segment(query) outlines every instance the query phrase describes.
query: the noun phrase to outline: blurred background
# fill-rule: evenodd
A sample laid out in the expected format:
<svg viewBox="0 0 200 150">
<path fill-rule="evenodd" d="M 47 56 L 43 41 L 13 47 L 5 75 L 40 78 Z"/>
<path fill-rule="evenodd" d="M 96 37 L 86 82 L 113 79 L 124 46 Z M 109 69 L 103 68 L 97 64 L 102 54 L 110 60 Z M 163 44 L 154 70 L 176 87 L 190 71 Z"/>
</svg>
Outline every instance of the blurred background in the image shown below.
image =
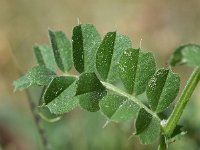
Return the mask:
<svg viewBox="0 0 200 150">
<path fill-rule="evenodd" d="M 47 32 L 48 28 L 66 31 L 68 37 L 71 37 L 73 26 L 77 25 L 79 17 L 80 23 L 91 23 L 95 25 L 102 36 L 107 32 L 115 30 L 127 35 L 132 39 L 134 47 L 138 47 L 142 38 L 142 48 L 146 50 L 153 51 L 159 67 L 166 66 L 167 61 L 174 48 L 180 44 L 189 43 L 195 43 L 200 44 L 200 0 L 170 0 L 166 1 L 156 0 L 73 0 L 36 0 L 32 1 L 24 0 L 0 0 L 0 149 L 11 150 L 42 150 L 40 138 L 33 120 L 25 91 L 13 93 L 13 89 L 12 82 L 19 77 L 19 70 L 25 73 L 28 69 L 36 64 L 32 52 L 32 46 L 36 43 L 48 43 L 48 39 Z M 129 139 L 133 131 L 133 121 L 117 124 L 113 123 L 109 124 L 106 128 L 102 128 L 106 120 L 99 112 L 95 113 L 89 113 L 80 109 L 77 109 L 65 115 L 65 117 L 56 123 L 44 123 L 53 150 L 145 150 L 156 149 L 155 145 L 144 146 L 139 144 L 139 140 L 135 137 Z M 196 150 L 200 149 L 200 96 L 198 87 L 195 92 L 181 119 L 180 123 L 184 125 L 188 133 L 170 145 L 169 150 Z M 173 69 L 180 74 L 182 80 L 181 87 L 184 85 L 192 70 L 188 67 L 182 66 Z M 38 99 L 40 92 L 36 89 L 32 88 L 30 91 L 33 99 Z"/>
</svg>

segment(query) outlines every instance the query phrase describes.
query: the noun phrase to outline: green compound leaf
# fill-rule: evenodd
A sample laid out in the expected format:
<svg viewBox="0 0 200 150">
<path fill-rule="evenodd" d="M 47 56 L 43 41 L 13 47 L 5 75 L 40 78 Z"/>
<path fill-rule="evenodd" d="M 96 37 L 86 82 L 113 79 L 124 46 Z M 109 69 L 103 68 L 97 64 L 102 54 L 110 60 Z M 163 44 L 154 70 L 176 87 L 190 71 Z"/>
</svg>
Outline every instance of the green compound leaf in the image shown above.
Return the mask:
<svg viewBox="0 0 200 150">
<path fill-rule="evenodd" d="M 78 81 L 77 82 L 77 88 L 76 97 L 77 95 L 79 99 L 79 103 L 81 107 L 91 112 L 94 112 L 99 110 L 99 101 L 100 101 L 102 97 L 106 95 L 106 90 L 104 86 L 102 84 L 97 77 L 95 73 L 85 73 L 81 74 Z"/>
<path fill-rule="evenodd" d="M 148 83 L 148 82 L 155 72 L 156 68 L 155 60 L 151 52 L 144 52 L 139 49 L 133 49 L 131 48 L 124 51 L 122 56 L 119 62 L 119 71 L 120 77 L 128 93 L 131 94 L 138 95 L 144 92 Z"/>
<path fill-rule="evenodd" d="M 136 115 L 140 108 L 138 105 L 131 100 L 128 100 L 126 97 L 118 95 L 117 93 L 110 91 L 108 91 L 108 93 L 105 97 L 104 96 L 100 102 L 100 105 L 101 111 L 109 120 L 110 121 L 114 121 L 118 122 L 122 121 L 126 121 L 135 116 L 137 116 Z"/>
<path fill-rule="evenodd" d="M 158 113 L 161 112 L 167 108 L 173 101 L 176 97 L 178 93 L 180 85 L 180 78 L 177 74 L 173 73 L 170 69 L 159 69 L 154 75 L 149 82 L 147 88 L 146 93 L 152 110 Z"/>
<path fill-rule="evenodd" d="M 127 36 L 119 34 L 120 33 L 114 32 L 110 32 L 106 34 L 97 52 L 96 57 L 96 67 L 99 74 L 102 79 L 107 81 L 110 82 L 115 82 L 118 78 L 118 72 L 115 70 L 118 68 L 118 64 L 123 51 L 131 47 L 132 46 L 131 41 Z"/>
<path fill-rule="evenodd" d="M 174 66 L 177 65 L 181 64 L 185 64 L 193 66 L 197 66 L 200 67 L 200 61 L 199 57 L 200 55 L 200 46 L 195 44 L 188 44 L 181 46 L 177 48 L 176 48 L 169 61 L 170 65 Z"/>
<path fill-rule="evenodd" d="M 57 65 L 60 69 L 61 71 L 65 72 L 70 70 L 73 64 L 72 51 L 72 47 L 70 42 L 66 36 L 64 32 L 60 31 L 53 31 L 49 30 L 49 35 L 51 42 L 55 58 Z"/>
<path fill-rule="evenodd" d="M 156 64 L 152 53 L 142 51 L 141 49 L 133 49 L 129 38 L 116 32 L 110 32 L 106 34 L 102 42 L 99 34 L 94 26 L 89 24 L 77 25 L 73 30 L 72 47 L 70 42 L 62 31 L 48 31 L 52 45 L 53 51 L 46 45 L 36 45 L 34 48 L 35 56 L 40 67 L 36 67 L 30 70 L 27 74 L 16 81 L 14 83 L 16 89 L 23 89 L 33 85 L 45 85 L 46 89 L 43 96 L 44 104 L 40 107 L 41 111 L 39 112 L 41 117 L 46 120 L 55 121 L 61 117 L 57 115 L 63 114 L 70 111 L 79 105 L 83 108 L 91 112 L 95 112 L 99 110 L 108 118 L 108 121 L 117 121 L 115 122 L 125 121 L 132 118 L 136 118 L 136 134 L 140 139 L 142 144 L 149 144 L 154 142 L 160 135 L 160 120 L 157 114 L 161 112 L 169 106 L 175 98 L 179 89 L 180 80 L 178 76 L 168 69 L 160 69 L 155 73 Z M 185 63 L 192 65 L 198 65 L 195 55 L 199 54 L 199 46 L 195 45 L 187 45 L 176 52 L 172 58 L 172 64 Z M 77 76 L 55 76 L 54 60 L 63 72 L 69 71 L 73 64 L 73 60 L 76 70 L 81 74 Z M 145 92 L 145 89 L 151 109 L 136 96 Z M 123 84 L 125 91 L 115 85 Z M 195 52 L 194 55 L 190 55 L 191 49 Z M 180 133 L 180 127 L 175 134 Z M 196 59 L 192 60 L 193 56 Z M 98 73 L 97 77 L 95 73 Z"/>
<path fill-rule="evenodd" d="M 74 26 L 72 39 L 73 51 L 73 55 L 74 65 L 76 69 L 79 73 L 86 72 L 94 72 L 95 70 L 95 64 L 96 56 L 96 52 L 100 44 L 101 40 L 101 38 L 99 34 L 94 26 L 90 24 L 83 24 L 75 27 Z"/>
<path fill-rule="evenodd" d="M 147 112 L 143 108 L 141 109 L 140 110 L 138 116 L 136 120 L 136 134 L 138 135 L 140 140 L 142 144 L 150 144 L 156 141 L 158 138 L 160 134 L 160 121 L 158 119 Z"/>
<path fill-rule="evenodd" d="M 39 66 L 45 66 L 47 68 L 51 69 L 52 71 L 56 71 L 56 63 L 54 57 L 53 51 L 52 50 L 48 45 L 44 44 L 40 45 L 37 45 L 33 46 L 33 49 L 35 57 Z"/>
<path fill-rule="evenodd" d="M 37 66 L 35 67 L 34 67 L 28 71 L 25 75 L 18 79 L 14 81 L 15 90 L 22 90 L 27 88 L 33 85 L 43 86 L 44 85 L 48 85 L 49 82 L 54 78 L 56 74 L 54 72 L 47 68 L 43 66 Z"/>
</svg>

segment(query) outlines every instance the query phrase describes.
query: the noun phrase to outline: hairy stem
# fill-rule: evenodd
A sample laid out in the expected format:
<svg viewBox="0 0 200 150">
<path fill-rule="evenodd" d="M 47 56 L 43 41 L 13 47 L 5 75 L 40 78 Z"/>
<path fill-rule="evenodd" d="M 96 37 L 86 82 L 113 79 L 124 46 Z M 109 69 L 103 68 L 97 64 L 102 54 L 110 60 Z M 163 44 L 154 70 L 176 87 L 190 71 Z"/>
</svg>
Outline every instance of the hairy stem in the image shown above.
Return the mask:
<svg viewBox="0 0 200 150">
<path fill-rule="evenodd" d="M 43 124 L 42 126 L 42 121 L 39 115 L 35 110 L 36 107 L 31 98 L 31 96 L 28 90 L 26 90 L 26 94 L 28 98 L 29 103 L 32 114 L 37 128 L 42 141 L 43 146 L 45 150 L 50 150 L 50 148 L 51 150 L 50 145 L 48 141 L 48 138 L 44 129 Z"/>
<path fill-rule="evenodd" d="M 172 134 L 182 114 L 184 109 L 185 109 L 186 105 L 188 102 L 192 94 L 198 83 L 200 79 L 200 68 L 198 67 L 196 68 L 195 68 L 186 85 L 173 111 L 166 123 L 164 127 L 163 128 L 164 133 L 169 136 Z"/>
</svg>

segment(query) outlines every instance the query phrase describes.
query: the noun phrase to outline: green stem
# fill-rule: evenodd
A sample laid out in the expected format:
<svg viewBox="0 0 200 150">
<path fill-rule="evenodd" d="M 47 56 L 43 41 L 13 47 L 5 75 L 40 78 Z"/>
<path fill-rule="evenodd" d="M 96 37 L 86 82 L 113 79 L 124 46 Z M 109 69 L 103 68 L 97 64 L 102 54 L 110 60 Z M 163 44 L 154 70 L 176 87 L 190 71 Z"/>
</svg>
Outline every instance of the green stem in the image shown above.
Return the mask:
<svg viewBox="0 0 200 150">
<path fill-rule="evenodd" d="M 195 68 L 186 85 L 173 111 L 166 123 L 164 127 L 163 128 L 164 134 L 168 135 L 169 137 L 172 134 L 182 114 L 184 109 L 185 109 L 186 105 L 188 102 L 192 94 L 198 83 L 200 79 L 200 68 L 198 67 L 196 68 Z"/>
</svg>

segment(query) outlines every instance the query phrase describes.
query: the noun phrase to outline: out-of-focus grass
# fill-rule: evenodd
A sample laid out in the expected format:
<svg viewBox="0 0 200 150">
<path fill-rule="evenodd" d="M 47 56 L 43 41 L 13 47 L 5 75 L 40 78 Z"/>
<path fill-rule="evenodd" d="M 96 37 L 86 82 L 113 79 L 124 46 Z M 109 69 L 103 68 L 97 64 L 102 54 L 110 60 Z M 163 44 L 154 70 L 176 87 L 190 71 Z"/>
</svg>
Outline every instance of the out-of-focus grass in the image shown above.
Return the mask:
<svg viewBox="0 0 200 150">
<path fill-rule="evenodd" d="M 143 146 L 139 145 L 138 139 L 133 138 L 130 140 L 127 139 L 131 136 L 132 130 L 129 129 L 133 126 L 133 122 L 129 122 L 121 124 L 117 124 L 111 123 L 106 128 L 102 128 L 105 122 L 105 120 L 100 113 L 89 113 L 82 110 L 75 110 L 75 112 L 67 115 L 61 120 L 55 123 L 45 123 L 45 127 L 48 134 L 49 140 L 53 149 L 58 150 L 63 150 L 67 149 L 74 150 L 102 150 L 106 149 L 113 150 L 136 149 L 140 150 L 148 148 L 149 149 L 154 149 L 153 146 Z M 42 149 L 37 131 L 30 115 L 25 114 L 18 109 L 14 108 L 9 113 L 13 115 L 5 114 L 5 109 L 1 109 L 0 114 L 0 121 L 5 123 L 7 127 L 4 129 L 8 132 L 13 134 L 11 138 L 19 138 L 18 142 L 12 139 L 11 143 L 7 143 L 9 146 L 19 144 L 21 149 Z M 12 108 L 12 104 L 4 108 Z M 22 146 L 22 144 L 26 144 Z"/>
<path fill-rule="evenodd" d="M 73 26 L 77 24 L 77 17 L 83 23 L 87 22 L 95 24 L 102 36 L 108 31 L 117 30 L 122 33 L 129 35 L 133 41 L 133 46 L 138 47 L 142 37 L 142 48 L 153 51 L 158 62 L 158 66 L 166 66 L 166 62 L 173 48 L 180 44 L 185 42 L 200 43 L 200 1 L 194 0 L 177 0 L 173 1 L 143 0 L 73 0 L 74 1 L 66 0 L 36 0 L 32 1 L 22 0 L 0 0 L 0 127 L 4 132 L 4 137 L 0 136 L 0 140 L 6 136 L 9 137 L 7 141 L 9 146 L 18 145 L 20 150 L 27 149 L 41 149 L 40 140 L 29 109 L 26 96 L 24 92 L 19 92 L 13 93 L 12 82 L 19 76 L 18 71 L 19 69 L 24 72 L 30 67 L 35 64 L 33 57 L 31 48 L 34 43 L 48 43 L 48 39 L 47 32 L 48 28 L 57 29 L 65 31 L 70 38 L 71 32 Z M 65 116 L 63 120 L 52 124 L 45 123 L 52 146 L 56 150 L 68 149 L 73 150 L 103 150 L 107 149 L 112 150 L 127 150 L 132 149 L 136 150 L 149 149 L 155 149 L 154 145 L 146 146 L 141 146 L 136 138 L 128 139 L 132 132 L 134 126 L 132 121 L 120 124 L 109 124 L 104 130 L 102 127 L 105 122 L 105 118 L 99 113 L 90 113 L 77 109 Z M 182 122 L 189 133 L 183 138 L 170 145 L 170 150 L 177 149 L 186 150 L 188 149 L 195 150 L 200 148 L 200 134 L 199 127 L 200 123 L 198 98 L 200 97 L 197 89 L 192 100 L 183 115 Z M 181 74 L 183 86 L 191 70 L 186 67 L 176 67 L 175 70 Z M 32 90 L 32 96 L 36 102 L 39 96 L 38 91 Z M 9 149 L 15 149 L 11 147 Z"/>
</svg>

